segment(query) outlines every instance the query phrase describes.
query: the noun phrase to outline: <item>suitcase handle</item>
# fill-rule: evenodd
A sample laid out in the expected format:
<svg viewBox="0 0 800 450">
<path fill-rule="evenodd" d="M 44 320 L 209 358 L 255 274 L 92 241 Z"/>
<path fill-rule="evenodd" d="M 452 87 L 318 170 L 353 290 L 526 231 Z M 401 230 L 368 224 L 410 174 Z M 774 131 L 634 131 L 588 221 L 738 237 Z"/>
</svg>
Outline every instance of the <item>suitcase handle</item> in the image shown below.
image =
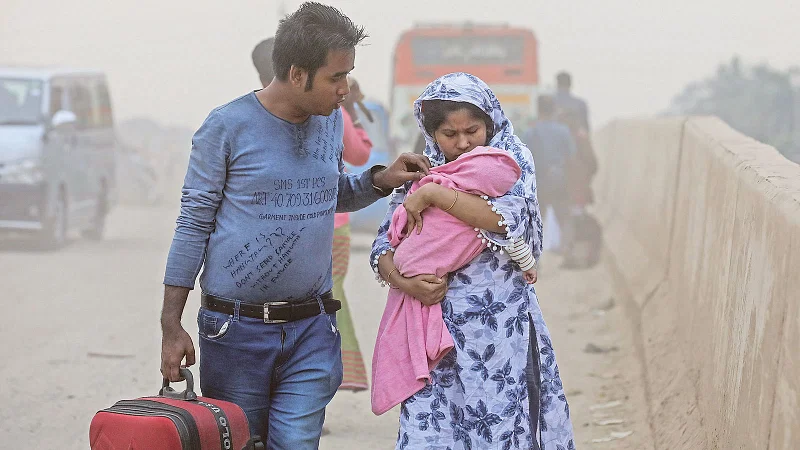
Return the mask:
<svg viewBox="0 0 800 450">
<path fill-rule="evenodd" d="M 188 368 L 180 367 L 180 375 L 186 380 L 186 390 L 178 392 L 169 386 L 169 379 L 164 378 L 161 390 L 159 391 L 159 395 L 167 398 L 179 400 L 196 401 L 198 397 L 194 391 L 194 382 L 192 373 Z"/>
</svg>

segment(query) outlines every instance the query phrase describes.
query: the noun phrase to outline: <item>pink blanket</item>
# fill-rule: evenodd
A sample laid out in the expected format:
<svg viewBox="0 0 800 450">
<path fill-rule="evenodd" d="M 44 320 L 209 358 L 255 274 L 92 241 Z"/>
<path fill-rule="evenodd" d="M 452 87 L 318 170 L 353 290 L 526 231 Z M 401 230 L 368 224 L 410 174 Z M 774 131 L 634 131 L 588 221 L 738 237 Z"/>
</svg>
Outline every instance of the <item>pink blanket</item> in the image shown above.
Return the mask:
<svg viewBox="0 0 800 450">
<path fill-rule="evenodd" d="M 425 306 L 419 301 L 397 289 L 390 289 L 380 325 L 373 356 L 371 401 L 373 414 L 381 415 L 423 388 L 430 379 L 430 372 L 454 345 L 453 341 L 443 321 L 441 305 Z M 391 245 L 396 248 L 394 262 L 400 273 L 407 277 L 423 274 L 434 274 L 441 277 L 466 265 L 486 248 L 474 228 L 438 208 L 432 207 L 425 210 L 423 231 L 418 235 L 415 230 L 408 236 L 404 231 L 407 221 L 406 209 L 401 205 L 395 210 L 388 234 Z M 478 147 L 454 161 L 432 169 L 430 174 L 413 185 L 409 193 L 428 183 L 435 183 L 467 193 L 496 197 L 506 194 L 520 176 L 521 170 L 511 155 L 504 151 L 487 147 Z"/>
</svg>

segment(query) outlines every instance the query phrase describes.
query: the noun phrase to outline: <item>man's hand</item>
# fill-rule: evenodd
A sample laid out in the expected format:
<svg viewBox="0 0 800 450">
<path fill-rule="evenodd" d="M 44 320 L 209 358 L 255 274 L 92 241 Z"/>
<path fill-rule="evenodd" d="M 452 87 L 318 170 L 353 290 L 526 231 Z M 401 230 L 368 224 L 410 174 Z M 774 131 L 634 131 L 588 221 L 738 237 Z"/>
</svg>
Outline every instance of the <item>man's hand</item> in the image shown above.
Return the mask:
<svg viewBox="0 0 800 450">
<path fill-rule="evenodd" d="M 179 372 L 184 356 L 186 361 L 185 367 L 189 367 L 195 364 L 195 351 L 193 343 L 190 337 L 180 324 L 166 326 L 162 325 L 162 341 L 161 370 L 162 376 L 172 382 L 184 381 Z"/>
<path fill-rule="evenodd" d="M 424 274 L 413 277 L 405 278 L 396 286 L 405 293 L 415 298 L 425 305 L 430 306 L 441 302 L 445 297 L 449 283 L 447 279 L 441 279 L 431 274 Z"/>
<path fill-rule="evenodd" d="M 429 174 L 430 162 L 426 156 L 411 153 L 403 153 L 387 168 L 378 172 L 373 175 L 373 184 L 377 187 L 383 190 L 393 189 L 401 186 L 409 181 L 417 181 Z"/>
<path fill-rule="evenodd" d="M 190 289 L 185 287 L 165 285 L 164 296 L 164 302 L 161 317 L 162 339 L 161 372 L 164 378 L 176 383 L 183 380 L 179 373 L 180 364 L 185 358 L 187 367 L 195 364 L 195 351 L 192 340 L 181 325 L 181 317 Z"/>
</svg>

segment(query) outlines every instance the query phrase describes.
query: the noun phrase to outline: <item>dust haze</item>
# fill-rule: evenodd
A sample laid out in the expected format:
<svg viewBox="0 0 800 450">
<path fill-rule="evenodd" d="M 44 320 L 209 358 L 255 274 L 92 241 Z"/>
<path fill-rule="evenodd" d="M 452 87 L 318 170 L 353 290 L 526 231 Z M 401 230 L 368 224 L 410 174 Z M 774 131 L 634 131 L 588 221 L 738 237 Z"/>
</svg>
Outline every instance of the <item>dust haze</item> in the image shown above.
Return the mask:
<svg viewBox="0 0 800 450">
<path fill-rule="evenodd" d="M 590 100 L 592 122 L 599 125 L 615 117 L 650 114 L 663 110 L 686 83 L 712 73 L 717 65 L 737 54 L 750 63 L 766 61 L 781 68 L 799 64 L 800 11 L 779 0 L 735 2 L 716 0 L 662 2 L 652 1 L 611 0 L 602 2 L 486 1 L 465 0 L 454 4 L 416 0 L 402 2 L 341 0 L 330 1 L 371 33 L 366 46 L 358 48 L 355 73 L 368 95 L 388 103 L 393 45 L 401 32 L 419 22 L 502 22 L 532 28 L 539 39 L 540 73 L 543 84 L 552 86 L 554 74 L 563 69 L 573 72 L 576 93 Z M 197 128 L 212 108 L 260 86 L 250 61 L 250 50 L 260 40 L 275 33 L 280 7 L 277 0 L 228 2 L 175 0 L 164 2 L 152 0 L 105 2 L 89 0 L 58 1 L 52 0 L 3 0 L 0 33 L 0 63 L 79 66 L 105 70 L 108 74 L 118 118 L 151 117 L 164 124 Z M 284 1 L 284 11 L 293 11 L 301 1 Z"/>
<path fill-rule="evenodd" d="M 103 240 L 87 240 L 73 234 L 65 247 L 52 251 L 0 236 L 0 280 L 5 318 L 0 323 L 0 398 L 0 442 L 37 442 L 37 448 L 86 449 L 91 415 L 119 399 L 155 394 L 160 386 L 160 313 L 165 263 L 175 224 L 192 135 L 212 109 L 261 86 L 250 57 L 254 44 L 274 34 L 281 14 L 295 11 L 301 0 L 207 0 L 0 0 L 0 66 L 52 66 L 96 69 L 107 74 L 118 145 L 118 203 L 110 213 Z M 587 101 L 594 131 L 616 118 L 660 115 L 688 84 L 715 75 L 718 66 L 737 56 L 746 64 L 767 64 L 783 72 L 800 65 L 800 9 L 783 0 L 567 1 L 520 0 L 516 1 L 329 0 L 371 35 L 357 51 L 355 75 L 368 99 L 389 107 L 394 46 L 400 34 L 420 23 L 501 23 L 533 29 L 538 41 L 540 90 L 555 90 L 555 75 L 564 69 L 572 74 L 574 93 Z M 603 439 L 609 429 L 592 425 L 591 405 L 625 397 L 622 409 L 629 438 L 610 448 L 651 449 L 644 394 L 627 319 L 615 305 L 609 278 L 600 268 L 575 277 L 545 265 L 538 286 L 558 350 L 581 448 L 591 448 L 591 438 Z M 339 393 L 329 408 L 328 419 L 331 435 L 323 438 L 322 449 L 391 448 L 397 435 L 397 414 L 371 415 L 368 394 Z M 373 232 L 355 235 L 347 284 L 359 341 L 369 362 L 385 297 L 367 263 Z M 183 317 L 184 326 L 197 344 L 196 312 L 199 305 L 199 289 L 194 289 Z M 585 347 L 594 341 L 621 349 L 587 357 Z M 800 85 L 795 84 L 796 100 L 796 136 L 800 136 Z"/>
</svg>

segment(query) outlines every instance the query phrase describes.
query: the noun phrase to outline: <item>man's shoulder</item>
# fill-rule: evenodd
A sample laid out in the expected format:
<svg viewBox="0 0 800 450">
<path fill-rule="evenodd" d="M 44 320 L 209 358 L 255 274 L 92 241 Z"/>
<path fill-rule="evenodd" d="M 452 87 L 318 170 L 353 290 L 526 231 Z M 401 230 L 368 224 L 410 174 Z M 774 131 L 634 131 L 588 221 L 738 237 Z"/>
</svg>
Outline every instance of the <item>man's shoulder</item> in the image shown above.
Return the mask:
<svg viewBox="0 0 800 450">
<path fill-rule="evenodd" d="M 586 102 L 583 98 L 570 94 L 569 98 L 571 102 L 579 108 L 586 108 Z"/>
<path fill-rule="evenodd" d="M 586 102 L 583 98 L 576 96 L 570 92 L 568 93 L 559 93 L 554 97 L 556 102 L 559 103 L 573 105 L 580 105 L 585 106 Z"/>
<path fill-rule="evenodd" d="M 228 117 L 235 116 L 242 112 L 243 109 L 249 109 L 253 107 L 253 93 L 251 92 L 234 99 L 222 105 L 218 106 L 211 111 L 210 115 L 218 115 L 226 118 Z"/>
</svg>

